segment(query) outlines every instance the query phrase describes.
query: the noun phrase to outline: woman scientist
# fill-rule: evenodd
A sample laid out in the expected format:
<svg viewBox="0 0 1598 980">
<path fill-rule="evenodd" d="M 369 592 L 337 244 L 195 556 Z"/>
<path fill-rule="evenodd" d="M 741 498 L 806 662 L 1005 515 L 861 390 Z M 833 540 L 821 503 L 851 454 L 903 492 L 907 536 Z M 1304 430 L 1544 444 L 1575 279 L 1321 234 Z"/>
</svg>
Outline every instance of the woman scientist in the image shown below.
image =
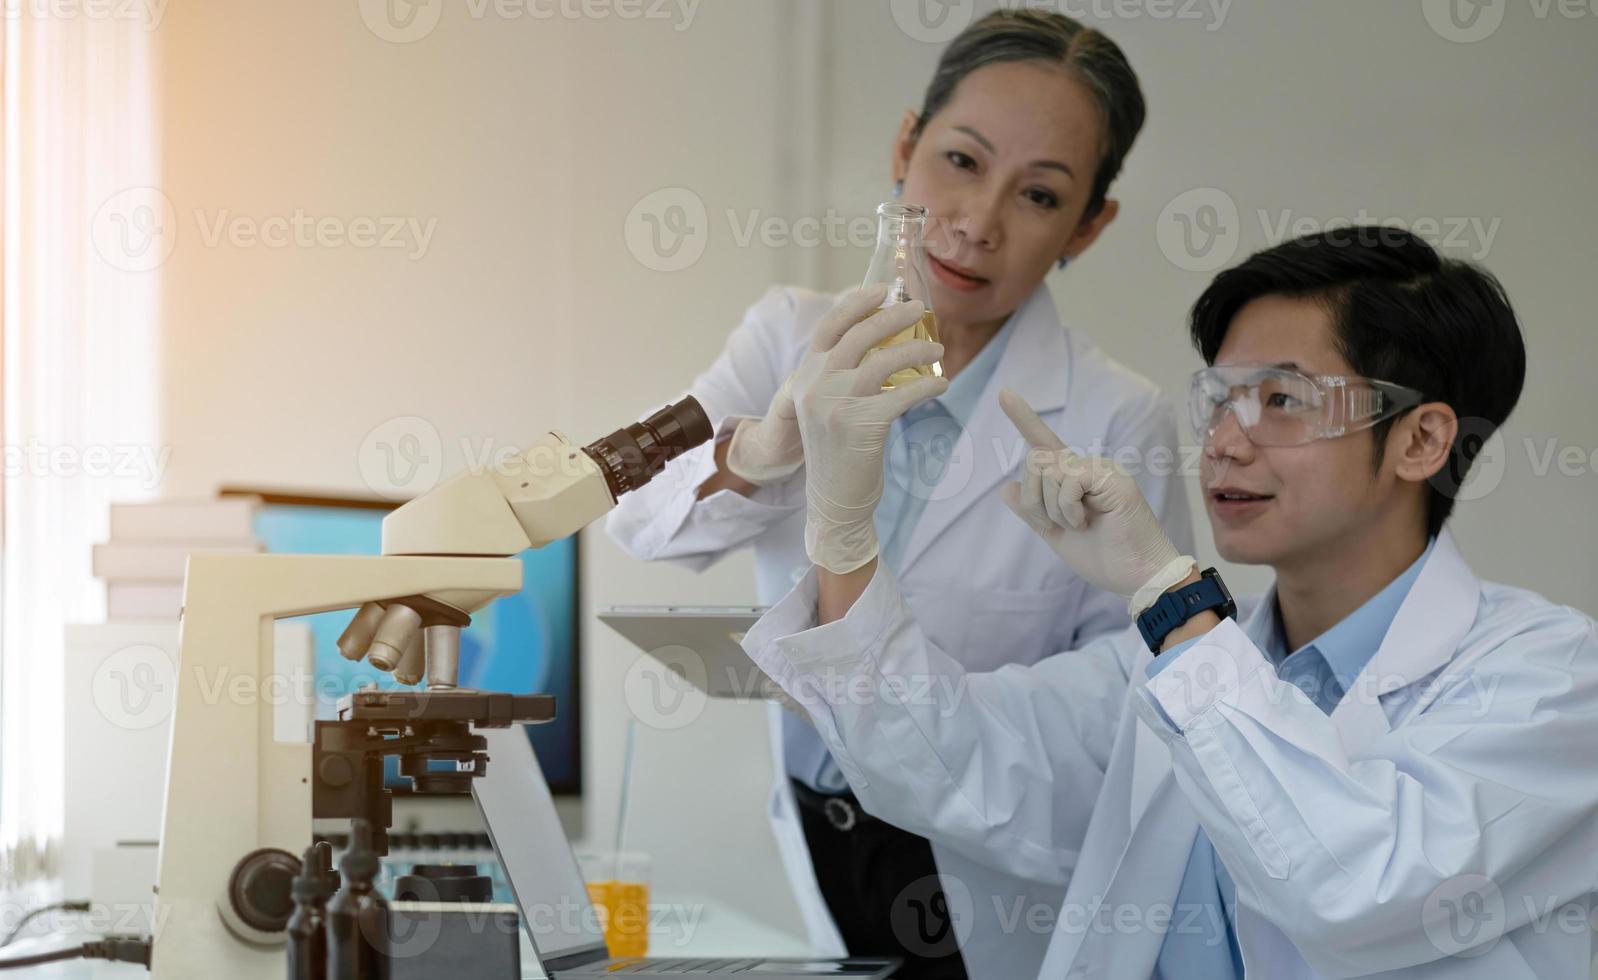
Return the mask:
<svg viewBox="0 0 1598 980">
<path fill-rule="evenodd" d="M 895 422 L 876 524 L 884 555 L 924 630 L 972 672 L 1032 661 L 1128 625 L 1125 600 L 1093 588 L 1067 570 L 1050 548 L 1006 512 L 995 489 L 1019 467 L 1026 453 L 992 393 L 1012 388 L 1073 445 L 1131 457 L 1139 486 L 1179 549 L 1191 550 L 1191 520 L 1175 468 L 1176 424 L 1157 387 L 1100 353 L 1086 336 L 1063 325 L 1044 281 L 1047 272 L 1087 250 L 1118 213 L 1107 192 L 1145 120 L 1139 81 L 1120 49 L 1108 37 L 1055 12 L 999 11 L 972 23 L 943 53 L 919 111 L 906 111 L 891 147 L 893 195 L 929 210 L 933 227 L 927 237 L 931 303 L 938 315 L 948 389 Z M 990 978 L 1036 975 L 1050 931 L 995 921 L 1017 909 L 1056 908 L 1061 890 L 982 868 L 864 814 L 809 721 L 774 711 L 781 755 L 771 809 L 778 843 L 818 955 L 903 955 L 909 976 Z M 859 320 L 863 299 L 776 286 L 751 307 L 716 361 L 690 387 L 718 428 L 718 440 L 671 463 L 677 473 L 625 497 L 609 518 L 607 530 L 631 555 L 703 568 L 737 547 L 754 545 L 761 602 L 776 603 L 807 570 L 802 446 L 787 383 L 824 318 Z M 950 929 L 952 896 L 939 894 L 940 872 L 976 900 L 954 902 L 973 928 Z"/>
</svg>

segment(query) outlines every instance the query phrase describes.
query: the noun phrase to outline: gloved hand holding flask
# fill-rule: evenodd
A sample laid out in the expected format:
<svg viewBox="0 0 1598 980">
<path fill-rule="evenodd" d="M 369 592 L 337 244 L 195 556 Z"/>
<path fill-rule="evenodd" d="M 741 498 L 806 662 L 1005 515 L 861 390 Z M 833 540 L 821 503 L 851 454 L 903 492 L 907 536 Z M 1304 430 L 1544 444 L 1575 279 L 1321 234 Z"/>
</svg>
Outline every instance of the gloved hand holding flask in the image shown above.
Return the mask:
<svg viewBox="0 0 1598 980">
<path fill-rule="evenodd" d="M 924 374 L 884 391 L 884 382 L 894 374 L 936 361 L 944 353 L 941 344 L 919 338 L 876 349 L 886 340 L 919 322 L 926 308 L 917 300 L 879 308 L 888 292 L 885 284 L 849 293 L 817 324 L 812 346 L 791 381 L 805 458 L 807 515 L 805 534 L 806 552 L 815 564 L 837 574 L 846 574 L 865 565 L 879 553 L 873 518 L 884 484 L 884 454 L 892 422 L 910 408 L 947 390 L 947 380 Z"/>
</svg>

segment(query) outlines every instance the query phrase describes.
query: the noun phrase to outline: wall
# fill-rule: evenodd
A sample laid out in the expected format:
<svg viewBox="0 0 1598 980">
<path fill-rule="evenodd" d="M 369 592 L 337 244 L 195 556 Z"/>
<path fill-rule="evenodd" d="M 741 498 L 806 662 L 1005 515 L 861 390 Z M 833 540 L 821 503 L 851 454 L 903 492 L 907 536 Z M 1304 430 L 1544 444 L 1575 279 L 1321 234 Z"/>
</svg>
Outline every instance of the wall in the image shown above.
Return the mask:
<svg viewBox="0 0 1598 980">
<path fill-rule="evenodd" d="M 386 423 L 420 439 L 446 473 L 492 445 L 521 444 L 552 425 L 580 438 L 609 431 L 673 396 L 712 358 L 743 307 L 777 279 L 841 289 L 859 278 L 864 249 L 785 241 L 796 219 L 862 216 L 888 195 L 887 145 L 903 109 L 917 104 L 940 46 L 918 40 L 910 3 L 706 1 L 667 20 L 507 16 L 557 5 L 451 4 L 407 28 L 366 19 L 383 4 L 290 0 L 273 4 L 173 2 L 160 29 L 166 192 L 181 222 L 177 247 L 165 266 L 164 433 L 174 450 L 165 492 L 201 493 L 224 481 L 363 492 L 382 469 L 372 431 Z M 1495 34 L 1473 45 L 1451 42 L 1429 26 L 1420 6 L 1360 0 L 1339 3 L 1088 4 L 1135 62 L 1151 103 L 1150 121 L 1117 188 L 1123 214 L 1101 242 L 1053 283 L 1067 317 L 1116 355 L 1177 392 L 1197 362 L 1182 334 L 1183 315 L 1210 275 L 1181 268 L 1264 246 L 1284 218 L 1473 219 L 1494 230 L 1450 254 L 1485 253 L 1520 308 L 1532 350 L 1527 395 L 1509 430 L 1502 485 L 1461 510 L 1455 531 L 1480 572 L 1598 611 L 1597 475 L 1535 476 L 1522 441 L 1595 448 L 1590 312 L 1598 303 L 1585 238 L 1598 216 L 1586 179 L 1598 152 L 1590 108 L 1598 19 L 1513 6 Z M 758 710 L 719 705 L 683 731 L 640 730 L 629 843 L 655 852 L 660 888 L 697 886 L 781 925 L 795 923 L 761 814 L 770 765 Z M 584 616 L 589 838 L 612 839 L 627 709 L 620 691 L 632 651 L 590 616 Z M 752 601 L 751 564 L 740 554 L 702 576 L 628 561 L 602 534 L 585 534 L 584 613 L 616 603 Z M 354 232 L 354 217 L 435 222 L 425 250 L 340 245 L 250 245 L 247 223 L 302 211 Z M 1231 202 L 1238 214 L 1212 249 L 1186 254 L 1159 238 L 1172 201 L 1203 187 L 1197 203 Z M 635 205 L 666 220 L 684 206 L 687 251 L 649 250 Z M 1241 588 L 1264 584 L 1258 570 L 1229 570 Z M 1154 13 L 1199 11 L 1204 22 Z"/>
<path fill-rule="evenodd" d="M 1312 228 L 1337 220 L 1398 220 L 1429 236 L 1451 257 L 1479 260 L 1501 278 L 1521 317 L 1530 353 L 1525 393 L 1500 446 L 1484 452 L 1477 500 L 1457 506 L 1453 529 L 1465 554 L 1484 577 L 1521 585 L 1594 613 L 1598 608 L 1598 434 L 1598 389 L 1584 376 L 1593 360 L 1592 310 L 1598 302 L 1588 244 L 1598 213 L 1588 176 L 1598 151 L 1590 98 L 1598 79 L 1598 11 L 1589 4 L 1487 4 L 1471 31 L 1453 31 L 1443 3 L 1393 4 L 1372 0 L 1326 3 L 1251 0 L 1184 2 L 1062 0 L 1038 5 L 1079 16 L 1116 39 L 1141 77 L 1149 119 L 1113 192 L 1121 201 L 1120 217 L 1082 259 L 1050 280 L 1063 316 L 1118 358 L 1183 398 L 1187 375 L 1201 365 L 1185 335 L 1185 314 L 1214 273 L 1189 267 L 1218 268 L 1293 235 L 1276 230 L 1306 220 Z M 820 198 L 845 212 L 864 213 L 888 193 L 887 141 L 905 108 L 917 107 L 942 45 L 916 39 L 942 37 L 998 5 L 990 1 L 926 7 L 949 15 L 934 29 L 915 15 L 917 4 L 831 3 L 827 8 L 831 71 L 824 73 L 832 166 Z M 1219 207 L 1222 235 L 1182 244 L 1175 214 L 1194 216 L 1206 205 Z M 831 252 L 824 278 L 843 285 L 865 265 L 864 250 Z M 1229 581 L 1252 591 L 1269 583 L 1269 572 L 1223 566 Z M 1215 560 L 1204 517 L 1193 495 L 1202 559 Z"/>
<path fill-rule="evenodd" d="M 163 493 L 204 493 L 225 482 L 370 494 L 369 478 L 388 486 L 376 440 L 412 436 L 430 461 L 404 490 L 496 447 L 524 445 L 552 426 L 582 440 L 599 436 L 666 402 L 714 355 L 744 307 L 785 272 L 780 250 L 736 247 L 721 225 L 692 269 L 664 274 L 637 262 L 621 234 L 632 204 L 663 186 L 700 187 L 712 207 L 769 208 L 782 199 L 788 89 L 770 52 L 793 33 L 791 12 L 770 3 L 706 4 L 677 19 L 531 18 L 557 5 L 433 5 L 442 14 L 423 36 L 405 44 L 370 5 L 294 0 L 278 4 L 172 3 L 158 32 L 163 76 L 164 191 L 180 222 L 176 245 L 165 266 L 163 431 L 173 452 Z M 715 706 L 696 724 L 676 732 L 641 728 L 627 844 L 654 852 L 659 889 L 695 888 L 779 924 L 796 922 L 762 813 L 770 776 L 763 715 L 755 706 Z M 626 712 L 621 680 L 636 651 L 591 617 L 596 608 L 618 603 L 753 600 L 752 564 L 740 555 L 704 576 L 630 561 L 600 533 L 584 534 L 583 624 L 588 833 L 601 848 L 613 840 Z M 359 217 L 432 231 L 404 232 L 405 248 L 355 247 Z M 293 225 L 268 226 L 297 214 L 337 220 L 295 242 Z M 266 232 L 290 239 L 282 248 L 260 242 Z"/>
</svg>

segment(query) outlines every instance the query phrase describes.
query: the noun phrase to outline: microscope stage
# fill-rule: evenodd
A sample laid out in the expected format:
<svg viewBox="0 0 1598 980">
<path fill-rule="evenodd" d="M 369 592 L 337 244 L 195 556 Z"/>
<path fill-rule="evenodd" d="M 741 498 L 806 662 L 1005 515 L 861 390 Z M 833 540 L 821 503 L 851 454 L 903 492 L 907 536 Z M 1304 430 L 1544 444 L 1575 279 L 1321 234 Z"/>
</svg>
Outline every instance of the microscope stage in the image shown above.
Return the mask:
<svg viewBox="0 0 1598 980">
<path fill-rule="evenodd" d="M 517 694 L 459 689 L 437 691 L 421 690 L 372 690 L 355 691 L 338 701 L 338 718 L 342 721 L 369 721 L 378 723 L 431 722 L 462 722 L 481 727 L 502 727 L 514 724 L 547 723 L 556 716 L 556 697 L 545 694 Z"/>
</svg>

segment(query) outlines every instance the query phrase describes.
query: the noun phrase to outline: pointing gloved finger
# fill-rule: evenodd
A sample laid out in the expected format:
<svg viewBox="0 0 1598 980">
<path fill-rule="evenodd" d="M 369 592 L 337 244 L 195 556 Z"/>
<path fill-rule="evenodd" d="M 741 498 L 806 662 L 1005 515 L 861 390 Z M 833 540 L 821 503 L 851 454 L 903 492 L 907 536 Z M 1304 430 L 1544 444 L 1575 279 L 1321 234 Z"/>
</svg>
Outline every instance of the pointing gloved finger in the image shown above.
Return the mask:
<svg viewBox="0 0 1598 980">
<path fill-rule="evenodd" d="M 1097 465 L 1103 461 L 1096 457 L 1083 457 L 1067 446 L 1048 452 L 1041 471 L 1047 476 L 1051 476 L 1062 485 L 1075 480 L 1083 483 L 1083 494 L 1089 488 L 1096 485 Z"/>
<path fill-rule="evenodd" d="M 1024 485 L 1027 492 L 1026 502 L 1035 521 L 1042 527 L 1053 527 L 1054 523 L 1047 514 L 1045 480 L 1043 469 L 1030 474 Z"/>
<path fill-rule="evenodd" d="M 1031 472 L 1038 473 L 1048 472 L 1053 467 L 1053 452 L 1044 449 L 1032 448 L 1027 453 L 1024 462 L 1024 469 Z"/>
<path fill-rule="evenodd" d="M 1046 515 L 1051 522 L 1059 526 L 1069 526 L 1061 510 L 1061 485 L 1057 476 L 1051 473 L 1046 472 L 1041 476 L 1042 492 L 1042 499 Z"/>
<path fill-rule="evenodd" d="M 1037 533 L 1046 535 L 1049 530 L 1049 522 L 1042 506 L 1041 491 L 1041 477 L 1034 469 L 1024 472 L 1021 481 L 1009 483 L 1001 488 L 1001 498 L 1015 514 Z"/>
<path fill-rule="evenodd" d="M 829 313 L 818 322 L 813 337 L 813 350 L 823 352 L 831 350 L 852 327 L 880 307 L 887 294 L 888 284 L 880 283 L 870 287 L 853 291 L 844 295 Z"/>
<path fill-rule="evenodd" d="M 1030 445 L 1042 449 L 1055 450 L 1065 448 L 1065 443 L 1042 420 L 1028 403 L 1019 395 L 1009 389 L 1005 389 L 1000 392 L 999 399 L 1001 407 Z"/>
<path fill-rule="evenodd" d="M 1126 496 L 1122 482 L 1124 471 L 1112 460 L 1100 457 L 1074 457 L 1076 478 L 1080 485 L 1079 499 L 1085 511 L 1097 513 L 1110 513 L 1122 505 Z"/>
<path fill-rule="evenodd" d="M 1045 529 L 1051 524 L 1044 503 L 1043 478 L 1041 469 L 1031 468 L 1025 473 L 1021 482 L 1021 490 L 1020 499 L 1027 518 L 1036 528 Z"/>
<path fill-rule="evenodd" d="M 932 364 L 942 356 L 944 349 L 941 344 L 928 340 L 909 340 L 869 352 L 861 363 L 858 374 L 856 394 L 864 395 L 881 388 L 888 378 L 897 372 L 919 366 Z"/>
<path fill-rule="evenodd" d="M 1079 530 L 1085 527 L 1086 521 L 1083 499 L 1089 485 L 1088 474 L 1078 465 L 1071 468 L 1060 476 L 1052 488 L 1046 488 L 1046 495 L 1052 499 L 1058 522 L 1063 526 Z M 1046 478 L 1046 486 L 1050 481 Z"/>
<path fill-rule="evenodd" d="M 831 350 L 827 359 L 827 367 L 832 370 L 846 370 L 858 367 L 869 350 L 882 344 L 891 337 L 908 329 L 920 319 L 925 309 L 923 303 L 912 301 L 894 304 L 880 310 L 851 327 Z"/>
</svg>

